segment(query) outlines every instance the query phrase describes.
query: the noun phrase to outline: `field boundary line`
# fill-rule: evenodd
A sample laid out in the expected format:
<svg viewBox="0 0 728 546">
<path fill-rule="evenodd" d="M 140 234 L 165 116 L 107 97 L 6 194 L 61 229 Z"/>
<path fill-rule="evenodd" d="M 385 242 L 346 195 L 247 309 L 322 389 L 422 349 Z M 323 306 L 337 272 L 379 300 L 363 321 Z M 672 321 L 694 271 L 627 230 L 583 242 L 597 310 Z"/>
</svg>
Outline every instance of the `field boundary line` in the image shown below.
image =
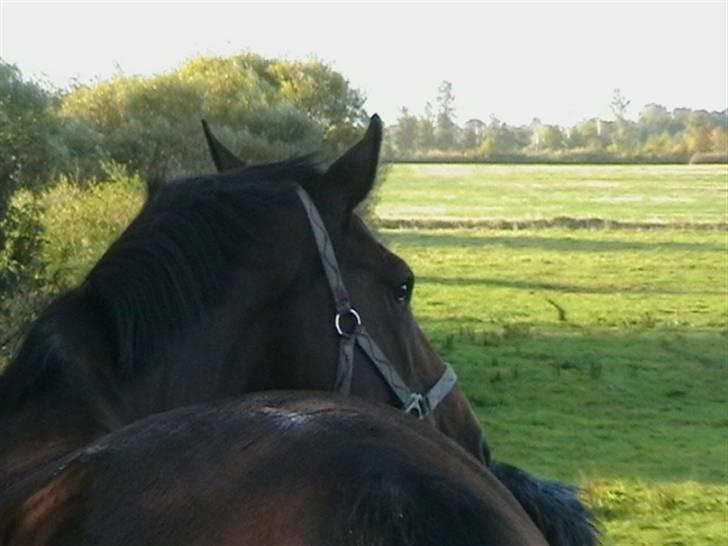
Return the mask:
<svg viewBox="0 0 728 546">
<path fill-rule="evenodd" d="M 408 228 L 431 229 L 478 228 L 501 230 L 547 229 L 552 228 L 581 229 L 628 230 L 673 230 L 696 231 L 728 231 L 728 222 L 681 222 L 677 221 L 661 222 L 646 222 L 626 221 L 597 218 L 585 218 L 559 217 L 548 219 L 521 220 L 480 219 L 444 218 L 421 219 L 407 218 L 393 218 L 374 218 L 373 222 L 376 227 L 385 229 Z"/>
</svg>

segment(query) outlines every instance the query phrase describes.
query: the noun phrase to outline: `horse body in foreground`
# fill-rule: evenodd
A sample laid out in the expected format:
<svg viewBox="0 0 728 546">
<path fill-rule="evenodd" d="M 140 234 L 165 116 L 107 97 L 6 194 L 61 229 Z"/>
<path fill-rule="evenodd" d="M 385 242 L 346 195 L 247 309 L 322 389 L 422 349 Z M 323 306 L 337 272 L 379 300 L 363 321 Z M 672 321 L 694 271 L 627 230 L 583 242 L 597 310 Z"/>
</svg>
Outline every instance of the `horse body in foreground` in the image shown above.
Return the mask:
<svg viewBox="0 0 728 546">
<path fill-rule="evenodd" d="M 484 467 L 454 443 L 429 426 L 391 409 L 336 395 L 305 394 L 298 391 L 250 396 L 242 400 L 186 407 L 147 418 L 103 438 L 63 458 L 55 468 L 34 475 L 28 483 L 18 482 L 0 508 L 0 543 L 4 546 L 124 546 L 130 544 L 182 546 L 210 545 L 231 546 L 546 546 L 546 542 L 512 496 Z"/>
<path fill-rule="evenodd" d="M 405 385 L 413 393 L 432 393 L 447 375 L 448 368 L 434 352 L 417 325 L 409 306 L 415 278 L 406 263 L 376 242 L 353 210 L 373 186 L 381 138 L 381 123 L 374 117 L 365 137 L 323 172 L 308 160 L 295 160 L 183 180 L 162 186 L 152 193 L 138 216 L 89 273 L 82 284 L 53 303 L 33 325 L 18 354 L 0 378 L 0 493 L 51 467 L 69 453 L 145 417 L 177 408 L 270 389 L 332 390 L 342 384 L 349 393 L 397 407 L 404 405 L 393 384 Z M 440 389 L 437 410 L 421 416 L 483 463 L 490 461 L 477 420 L 460 388 L 450 385 L 445 393 Z M 577 531 L 557 532 L 552 544 L 584 545 L 593 543 L 593 529 L 573 496 L 563 506 L 577 507 Z M 356 315 L 341 309 L 340 290 L 332 288 L 326 263 L 332 254 L 338 258 L 340 275 L 356 305 Z M 326 234 L 331 253 L 323 253 L 300 191 L 310 196 Z M 361 320 L 366 325 L 366 338 L 378 347 L 373 353 L 357 348 L 367 343 L 351 343 Z M 549 514 L 541 518 L 547 527 L 564 518 L 559 502 Z M 378 355 L 387 355 L 389 368 L 371 365 Z"/>
</svg>

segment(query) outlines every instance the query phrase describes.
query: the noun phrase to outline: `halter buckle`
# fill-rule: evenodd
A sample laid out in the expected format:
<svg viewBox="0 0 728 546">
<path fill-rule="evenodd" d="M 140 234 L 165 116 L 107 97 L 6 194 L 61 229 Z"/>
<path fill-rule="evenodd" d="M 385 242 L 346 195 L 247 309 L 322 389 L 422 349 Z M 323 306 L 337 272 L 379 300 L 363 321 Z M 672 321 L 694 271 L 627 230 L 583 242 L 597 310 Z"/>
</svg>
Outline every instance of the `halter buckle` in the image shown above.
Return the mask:
<svg viewBox="0 0 728 546">
<path fill-rule="evenodd" d="M 334 322 L 335 324 L 335 328 L 340 337 L 351 337 L 357 335 L 362 324 L 361 318 L 357 311 L 352 307 L 350 307 L 341 311 L 337 312 Z M 342 327 L 342 318 L 347 316 L 351 316 L 353 318 L 354 324 L 351 331 L 345 331 Z"/>
<path fill-rule="evenodd" d="M 404 412 L 419 419 L 423 419 L 430 414 L 430 408 L 426 397 L 419 393 L 413 393 L 407 403 L 403 408 Z"/>
</svg>

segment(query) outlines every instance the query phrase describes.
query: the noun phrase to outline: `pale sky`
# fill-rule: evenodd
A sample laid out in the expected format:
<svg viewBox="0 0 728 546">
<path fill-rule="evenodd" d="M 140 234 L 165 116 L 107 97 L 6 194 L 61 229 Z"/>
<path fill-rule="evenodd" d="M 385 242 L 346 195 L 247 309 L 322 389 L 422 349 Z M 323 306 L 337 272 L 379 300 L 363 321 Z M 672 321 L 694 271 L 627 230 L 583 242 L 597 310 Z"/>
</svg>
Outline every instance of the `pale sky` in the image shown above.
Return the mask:
<svg viewBox="0 0 728 546">
<path fill-rule="evenodd" d="M 476 116 L 486 122 L 491 114 L 511 124 L 529 123 L 534 116 L 545 122 L 569 125 L 593 116 L 610 118 L 609 103 L 616 87 L 632 102 L 628 112 L 633 118 L 646 103 L 655 102 L 667 106 L 725 110 L 728 106 L 728 0 L 709 2 L 477 2 L 466 3 L 382 2 L 338 3 L 282 2 L 47 2 L 0 0 L 0 58 L 17 65 L 26 76 L 45 80 L 61 88 L 73 81 L 90 82 L 119 73 L 144 75 L 171 70 L 196 55 L 227 55 L 247 51 L 273 57 L 300 59 L 315 56 L 329 63 L 367 96 L 366 111 L 380 113 L 386 122 L 395 123 L 401 105 L 421 114 L 427 100 L 434 101 L 439 83 L 448 79 L 453 85 L 459 123 Z"/>
</svg>

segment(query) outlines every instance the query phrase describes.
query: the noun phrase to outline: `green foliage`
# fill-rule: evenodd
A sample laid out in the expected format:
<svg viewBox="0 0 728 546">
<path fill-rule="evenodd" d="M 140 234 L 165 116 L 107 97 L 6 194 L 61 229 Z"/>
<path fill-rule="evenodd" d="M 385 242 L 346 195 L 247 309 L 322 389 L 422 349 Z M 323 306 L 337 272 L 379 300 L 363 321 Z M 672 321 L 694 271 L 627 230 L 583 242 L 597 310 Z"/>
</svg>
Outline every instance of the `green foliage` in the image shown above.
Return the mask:
<svg viewBox="0 0 728 546">
<path fill-rule="evenodd" d="M 342 76 L 320 61 L 293 62 L 272 60 L 249 54 L 225 58 L 200 57 L 191 61 L 175 72 L 149 78 L 122 76 L 92 87 L 76 89 L 62 100 L 61 113 L 64 118 L 81 120 L 101 137 L 104 148 L 111 159 L 128 166 L 145 177 L 175 175 L 209 170 L 211 166 L 200 129 L 200 119 L 207 118 L 235 152 L 248 161 L 255 162 L 280 159 L 293 155 L 321 150 L 332 154 L 352 142 L 358 134 L 365 118 L 362 108 L 363 99 Z"/>
<path fill-rule="evenodd" d="M 415 150 L 417 145 L 418 121 L 416 116 L 411 115 L 406 108 L 402 108 L 400 116 L 397 121 L 397 125 L 398 129 L 394 138 L 394 145 L 400 154 L 405 157 L 410 156 Z"/>
<path fill-rule="evenodd" d="M 129 175 L 124 167 L 108 163 L 103 165 L 106 172 L 103 181 L 93 181 L 82 185 L 63 175 L 54 186 L 40 192 L 34 193 L 24 189 L 18 190 L 11 198 L 7 213 L 0 223 L 0 229 L 4 234 L 4 245 L 0 249 L 0 366 L 11 351 L 23 328 L 54 295 L 79 283 L 84 275 L 131 220 L 143 201 L 146 188 L 139 177 Z"/>
<path fill-rule="evenodd" d="M 507 124 L 501 122 L 496 118 L 492 118 L 484 133 L 485 137 L 480 147 L 479 151 L 487 157 L 491 157 L 518 153 L 522 149 L 530 144 L 531 138 L 530 133 L 521 129 L 508 126 Z"/>
<path fill-rule="evenodd" d="M 565 136 L 560 127 L 553 125 L 544 125 L 537 128 L 535 132 L 536 144 L 537 147 L 542 149 L 555 151 L 560 150 L 565 146 Z"/>
<path fill-rule="evenodd" d="M 452 83 L 448 81 L 443 81 L 439 87 L 437 99 L 438 106 L 436 130 L 436 139 L 437 147 L 444 150 L 452 149 L 456 146 L 458 137 L 458 129 L 455 123 L 454 97 Z"/>
<path fill-rule="evenodd" d="M 12 195 L 7 206 L 6 213 L 0 221 L 0 232 L 2 236 L 0 251 L 0 294 L 10 290 L 22 281 L 28 282 L 35 279 L 39 273 L 38 266 L 35 262 L 35 258 L 41 247 L 42 243 L 41 237 L 43 208 L 37 196 L 28 190 L 22 188 Z"/>
<path fill-rule="evenodd" d="M 0 217 L 4 211 L 11 194 L 22 184 L 33 186 L 43 181 L 48 172 L 48 166 L 54 162 L 54 151 L 48 136 L 55 128 L 51 95 L 33 82 L 25 81 L 17 68 L 0 60 L 0 151 Z M 0 233 L 0 246 L 3 237 Z"/>
<path fill-rule="evenodd" d="M 21 187 L 35 191 L 42 189 L 59 173 L 79 174 L 84 173 L 89 176 L 100 174 L 99 162 L 107 156 L 103 149 L 101 136 L 79 118 L 59 118 L 58 108 L 59 97 L 35 83 L 24 80 L 19 69 L 0 60 L 0 148 L 3 152 L 0 156 L 0 217 L 5 210 L 8 200 L 15 190 Z M 2 236 L 0 232 L 0 245 L 2 245 Z"/>
<path fill-rule="evenodd" d="M 645 162 L 686 163 L 697 153 L 703 162 L 728 162 L 728 111 L 717 112 L 697 111 L 681 108 L 669 112 L 663 105 L 648 104 L 640 113 L 637 123 L 625 118 L 630 101 L 616 89 L 610 104 L 615 120 L 589 119 L 568 128 L 555 125 L 546 125 L 535 119 L 529 126 L 512 126 L 493 118 L 487 126 L 480 120 L 471 119 L 462 128 L 454 122 L 455 102 L 452 85 L 444 81 L 437 92 L 438 114 L 433 116 L 429 103 L 423 116 L 413 115 L 406 109 L 389 132 L 385 142 L 385 158 L 397 161 L 417 160 L 428 161 L 476 161 L 526 163 L 543 162 L 594 163 Z M 412 138 L 413 126 L 417 127 L 417 139 Z"/>
<path fill-rule="evenodd" d="M 104 181 L 90 183 L 83 187 L 64 177 L 51 189 L 39 197 L 44 211 L 42 225 L 42 246 L 36 258 L 41 266 L 43 285 L 53 292 L 58 292 L 77 285 L 85 274 L 132 219 L 142 204 L 145 194 L 145 185 L 138 176 L 130 176 L 123 167 L 116 165 L 106 165 L 107 176 Z"/>
</svg>

